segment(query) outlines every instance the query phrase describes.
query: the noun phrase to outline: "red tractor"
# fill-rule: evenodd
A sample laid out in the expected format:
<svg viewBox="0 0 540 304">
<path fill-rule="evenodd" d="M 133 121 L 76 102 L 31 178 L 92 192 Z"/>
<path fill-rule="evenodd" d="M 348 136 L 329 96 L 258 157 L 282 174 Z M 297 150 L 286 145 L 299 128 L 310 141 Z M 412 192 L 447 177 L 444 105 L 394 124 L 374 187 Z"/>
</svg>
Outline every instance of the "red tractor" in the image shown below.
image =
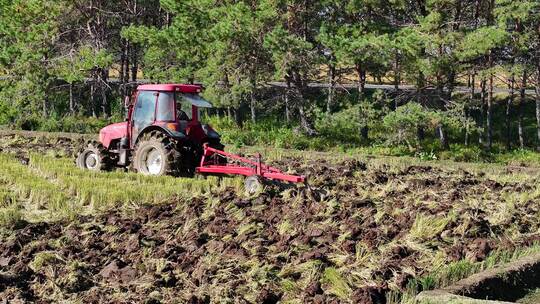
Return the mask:
<svg viewBox="0 0 540 304">
<path fill-rule="evenodd" d="M 130 167 L 141 174 L 160 176 L 160 175 L 191 176 L 196 173 L 211 174 L 243 175 L 248 177 L 246 184 L 247 188 L 260 187 L 260 178 L 283 180 L 293 182 L 303 182 L 305 177 L 283 174 L 277 169 L 262 164 L 259 156 L 255 161 L 225 152 L 220 140 L 220 135 L 207 124 L 202 124 L 199 119 L 201 108 L 212 108 L 211 104 L 199 95 L 202 91 L 202 87 L 198 85 L 172 84 L 161 84 L 159 85 L 140 85 L 131 98 L 126 97 L 127 121 L 107 126 L 100 131 L 99 142 L 91 143 L 78 154 L 76 161 L 78 167 L 94 171 L 110 170 L 116 167 Z"/>
<path fill-rule="evenodd" d="M 166 175 L 193 174 L 198 163 L 203 154 L 203 145 L 208 144 L 213 147 L 221 150 L 220 136 L 210 126 L 202 124 L 199 120 L 199 109 L 213 107 L 210 103 L 202 98 L 199 94 L 202 89 L 199 85 L 190 85 L 164 84 L 166 85 L 140 85 L 131 99 L 126 98 L 128 113 L 126 121 L 110 125 L 102 129 L 99 136 L 99 143 L 92 143 L 77 156 L 77 165 L 82 168 L 96 171 L 107 170 L 117 167 L 123 167 L 130 166 L 135 170 L 146 175 Z"/>
</svg>

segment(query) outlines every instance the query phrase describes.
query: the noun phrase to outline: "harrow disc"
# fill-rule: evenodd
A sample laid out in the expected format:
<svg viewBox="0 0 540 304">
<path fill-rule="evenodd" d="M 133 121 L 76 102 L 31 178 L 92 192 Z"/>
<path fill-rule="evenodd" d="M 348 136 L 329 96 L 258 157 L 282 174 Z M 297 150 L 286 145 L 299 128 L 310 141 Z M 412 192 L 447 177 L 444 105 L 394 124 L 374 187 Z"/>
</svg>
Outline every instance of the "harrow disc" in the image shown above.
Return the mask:
<svg viewBox="0 0 540 304">
<path fill-rule="evenodd" d="M 244 182 L 244 187 L 247 193 L 251 195 L 261 192 L 263 190 L 264 186 L 262 179 L 258 176 L 254 175 L 246 178 Z"/>
</svg>

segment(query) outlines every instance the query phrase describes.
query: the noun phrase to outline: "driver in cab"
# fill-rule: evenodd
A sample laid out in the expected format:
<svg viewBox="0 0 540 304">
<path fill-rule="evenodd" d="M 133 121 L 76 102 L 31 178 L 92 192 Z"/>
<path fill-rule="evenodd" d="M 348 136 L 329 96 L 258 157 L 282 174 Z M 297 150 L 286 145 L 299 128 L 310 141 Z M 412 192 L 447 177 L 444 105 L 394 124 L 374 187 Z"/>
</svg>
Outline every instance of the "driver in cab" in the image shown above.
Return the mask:
<svg viewBox="0 0 540 304">
<path fill-rule="evenodd" d="M 178 121 L 189 121 L 190 119 L 188 115 L 182 109 L 182 104 L 183 103 L 179 102 L 177 104 L 177 117 Z"/>
</svg>

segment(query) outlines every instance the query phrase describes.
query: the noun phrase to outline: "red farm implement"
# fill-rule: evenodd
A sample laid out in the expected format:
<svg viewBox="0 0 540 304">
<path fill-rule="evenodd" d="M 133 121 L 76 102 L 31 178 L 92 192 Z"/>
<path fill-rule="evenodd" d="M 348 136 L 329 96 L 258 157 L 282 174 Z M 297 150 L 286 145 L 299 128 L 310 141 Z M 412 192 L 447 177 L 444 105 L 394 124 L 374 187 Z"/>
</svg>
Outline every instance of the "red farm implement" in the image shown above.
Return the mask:
<svg viewBox="0 0 540 304">
<path fill-rule="evenodd" d="M 257 154 L 255 160 L 250 159 L 213 148 L 205 144 L 203 156 L 201 160 L 200 167 L 196 168 L 196 172 L 202 174 L 242 175 L 247 177 L 245 185 L 248 192 L 256 192 L 261 185 L 261 179 L 284 181 L 295 183 L 304 183 L 306 177 L 286 174 L 276 168 L 268 166 L 262 163 L 260 154 Z M 225 163 L 223 159 L 227 160 Z"/>
</svg>

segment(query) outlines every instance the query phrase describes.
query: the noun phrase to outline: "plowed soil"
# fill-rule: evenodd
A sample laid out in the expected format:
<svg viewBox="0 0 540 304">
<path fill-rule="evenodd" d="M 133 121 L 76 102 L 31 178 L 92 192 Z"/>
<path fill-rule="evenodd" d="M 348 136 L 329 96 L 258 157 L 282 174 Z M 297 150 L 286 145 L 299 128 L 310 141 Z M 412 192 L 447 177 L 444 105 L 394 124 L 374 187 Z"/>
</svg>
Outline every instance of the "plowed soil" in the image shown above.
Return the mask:
<svg viewBox="0 0 540 304">
<path fill-rule="evenodd" d="M 120 207 L 105 214 L 81 217 L 73 221 L 49 223 L 28 223 L 19 229 L 0 235 L 0 303 L 48 303 L 79 300 L 83 303 L 274 303 L 292 301 L 303 303 L 387 303 L 386 292 L 404 290 L 410 281 L 432 271 L 436 262 L 447 263 L 461 260 L 482 261 L 494 250 L 528 246 L 537 240 L 540 221 L 537 216 L 540 207 L 533 193 L 538 192 L 536 176 L 528 180 L 492 179 L 481 172 L 430 166 L 393 166 L 377 165 L 353 159 L 332 161 L 313 155 L 308 159 L 297 157 L 286 157 L 271 164 L 286 171 L 309 176 L 309 187 L 300 186 L 270 185 L 257 197 L 248 197 L 232 189 L 193 199 L 171 198 L 170 203 L 144 207 L 130 211 Z M 54 143 L 5 137 L 0 142 L 3 152 L 47 151 L 61 155 L 73 155 L 73 139 L 63 138 Z M 509 196 L 521 198 L 510 203 Z"/>
<path fill-rule="evenodd" d="M 84 143 L 91 140 L 97 140 L 97 136 L 93 135 L 74 134 L 66 133 L 50 133 L 21 131 L 0 131 L 0 152 L 7 153 L 21 154 L 36 153 L 48 153 L 73 157 L 80 147 L 84 146 Z"/>
</svg>

